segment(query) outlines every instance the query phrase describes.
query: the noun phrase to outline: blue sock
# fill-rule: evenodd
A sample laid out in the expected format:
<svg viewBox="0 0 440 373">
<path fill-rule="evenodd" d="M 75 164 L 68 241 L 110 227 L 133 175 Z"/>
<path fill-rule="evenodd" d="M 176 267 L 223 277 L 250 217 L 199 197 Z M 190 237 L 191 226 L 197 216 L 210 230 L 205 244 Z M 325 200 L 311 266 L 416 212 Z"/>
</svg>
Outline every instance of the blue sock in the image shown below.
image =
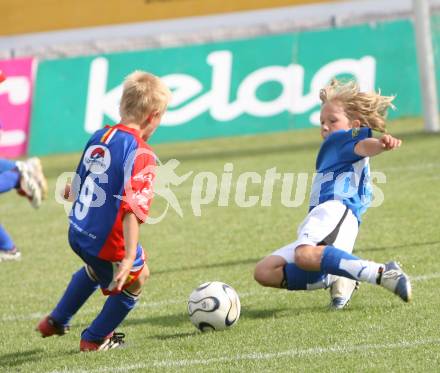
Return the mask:
<svg viewBox="0 0 440 373">
<path fill-rule="evenodd" d="M 64 294 L 55 308 L 52 312 L 51 315 L 57 322 L 66 327 L 73 316 L 93 293 L 98 287 L 98 283 L 90 278 L 86 271 L 85 267 L 83 267 L 73 275 L 71 280 Z"/>
<path fill-rule="evenodd" d="M 16 162 L 1 158 L 0 159 L 0 173 L 7 172 L 5 171 L 10 171 L 16 168 Z"/>
<path fill-rule="evenodd" d="M 6 171 L 0 174 L 0 193 L 3 193 L 15 188 L 19 185 L 20 177 L 18 170 L 12 170 L 10 171 Z"/>
<path fill-rule="evenodd" d="M 3 250 L 10 250 L 14 249 L 15 246 L 11 238 L 2 225 L 0 225 L 0 249 Z"/>
<path fill-rule="evenodd" d="M 329 284 L 326 283 L 327 277 L 325 273 L 321 272 L 306 271 L 299 268 L 293 263 L 289 263 L 284 266 L 284 278 L 286 282 L 286 286 L 288 290 L 311 290 L 320 289 L 325 287 Z"/>
<path fill-rule="evenodd" d="M 81 338 L 88 341 L 97 341 L 101 340 L 114 331 L 127 315 L 134 307 L 137 302 L 137 297 L 130 294 L 125 291 L 115 295 L 110 295 L 105 303 L 101 312 L 88 328 L 82 332 Z"/>
<path fill-rule="evenodd" d="M 375 285 L 379 268 L 384 265 L 369 261 L 363 260 L 358 257 L 329 245 L 324 249 L 321 261 L 321 270 L 327 273 L 344 277 L 359 281 L 374 283 Z"/>
</svg>

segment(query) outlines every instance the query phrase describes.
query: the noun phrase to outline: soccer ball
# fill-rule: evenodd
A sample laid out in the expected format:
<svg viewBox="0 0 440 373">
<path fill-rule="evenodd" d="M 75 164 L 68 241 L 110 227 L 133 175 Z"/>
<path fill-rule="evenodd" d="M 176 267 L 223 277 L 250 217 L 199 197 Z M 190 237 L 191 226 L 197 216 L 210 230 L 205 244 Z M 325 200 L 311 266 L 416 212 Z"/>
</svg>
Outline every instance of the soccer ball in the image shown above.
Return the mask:
<svg viewBox="0 0 440 373">
<path fill-rule="evenodd" d="M 191 293 L 188 302 L 188 311 L 191 322 L 201 331 L 216 330 L 223 330 L 236 324 L 239 318 L 241 309 L 239 297 L 233 288 L 227 284 L 217 281 L 203 283 Z"/>
</svg>

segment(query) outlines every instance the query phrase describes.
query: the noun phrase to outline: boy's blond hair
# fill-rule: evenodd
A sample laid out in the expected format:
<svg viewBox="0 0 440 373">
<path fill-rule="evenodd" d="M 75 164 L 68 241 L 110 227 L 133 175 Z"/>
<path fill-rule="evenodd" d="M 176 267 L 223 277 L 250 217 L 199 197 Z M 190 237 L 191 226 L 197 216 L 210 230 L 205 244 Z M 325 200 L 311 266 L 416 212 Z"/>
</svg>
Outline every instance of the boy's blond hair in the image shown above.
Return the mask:
<svg viewBox="0 0 440 373">
<path fill-rule="evenodd" d="M 383 96 L 378 92 L 360 92 L 360 88 L 356 81 L 352 80 L 342 82 L 334 78 L 329 84 L 320 91 L 320 99 L 323 104 L 330 102 L 337 102 L 342 105 L 347 116 L 351 120 L 359 120 L 362 126 L 366 126 L 374 130 L 381 132 L 386 132 L 386 126 L 385 122 L 388 108 L 395 108 L 392 102 L 396 96 Z"/>
<path fill-rule="evenodd" d="M 171 93 L 167 86 L 155 75 L 142 71 L 135 71 L 125 78 L 123 86 L 123 92 L 120 104 L 120 116 L 125 120 L 140 124 L 144 123 L 150 113 L 156 111 L 164 113 L 171 97 Z"/>
</svg>

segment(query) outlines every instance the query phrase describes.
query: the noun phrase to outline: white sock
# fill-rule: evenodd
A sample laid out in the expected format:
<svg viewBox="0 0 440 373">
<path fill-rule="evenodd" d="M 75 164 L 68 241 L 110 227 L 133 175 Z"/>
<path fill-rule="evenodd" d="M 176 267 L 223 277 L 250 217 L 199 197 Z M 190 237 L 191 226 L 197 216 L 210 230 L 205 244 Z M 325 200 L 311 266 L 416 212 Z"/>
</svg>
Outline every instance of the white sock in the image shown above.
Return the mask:
<svg viewBox="0 0 440 373">
<path fill-rule="evenodd" d="M 385 266 L 375 262 L 363 260 L 351 260 L 341 259 L 339 266 L 341 269 L 347 272 L 351 275 L 357 280 L 363 282 L 368 282 L 373 284 L 377 284 L 377 276 L 380 268 Z"/>
</svg>

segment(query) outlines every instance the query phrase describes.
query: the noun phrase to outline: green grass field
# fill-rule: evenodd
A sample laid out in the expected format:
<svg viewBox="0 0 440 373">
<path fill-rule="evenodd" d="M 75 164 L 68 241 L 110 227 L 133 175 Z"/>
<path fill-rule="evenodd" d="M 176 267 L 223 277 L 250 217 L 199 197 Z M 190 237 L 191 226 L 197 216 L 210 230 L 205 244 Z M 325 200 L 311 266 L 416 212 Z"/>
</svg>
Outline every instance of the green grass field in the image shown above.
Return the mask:
<svg viewBox="0 0 440 373">
<path fill-rule="evenodd" d="M 9 230 L 23 254 L 21 262 L 0 262 L 1 283 L 0 296 L 0 372 L 67 372 L 186 371 L 220 372 L 317 371 L 322 372 L 403 371 L 440 371 L 440 259 L 438 253 L 440 249 L 440 136 L 423 134 L 420 120 L 407 120 L 390 123 L 391 132 L 401 137 L 405 142 L 400 150 L 382 155 L 372 160 L 372 169 L 385 173 L 388 182 L 379 185 L 385 196 L 383 206 L 369 210 L 365 216 L 355 250 L 359 256 L 377 261 L 398 260 L 412 277 L 414 296 L 413 304 L 405 304 L 384 289 L 366 284 L 361 287 L 346 310 L 336 313 L 328 310 L 329 294 L 323 290 L 297 293 L 259 287 L 252 277 L 254 265 L 259 259 L 295 239 L 297 225 L 306 215 L 308 201 L 294 209 L 281 205 L 281 182 L 275 184 L 271 207 L 239 208 L 234 201 L 232 192 L 229 207 L 218 207 L 218 198 L 201 209 L 201 217 L 194 216 L 191 206 L 191 191 L 193 176 L 174 190 L 182 207 L 183 219 L 172 209 L 161 223 L 142 226 L 141 241 L 150 254 L 149 264 L 152 274 L 139 304 L 119 329 L 126 334 L 126 348 L 104 353 L 78 353 L 80 333 L 96 315 L 105 298 L 97 292 L 74 318 L 70 333 L 65 336 L 42 339 L 34 330 L 39 319 L 51 310 L 62 293 L 71 276 L 82 264 L 67 244 L 67 219 L 62 206 L 54 201 L 55 178 L 62 172 L 74 170 L 79 154 L 46 157 L 42 160 L 51 185 L 50 197 L 39 211 L 33 211 L 25 200 L 12 193 L 1 196 L 1 223 Z M 255 171 L 263 175 L 267 169 L 277 167 L 278 172 L 312 172 L 320 140 L 317 129 L 252 137 L 210 140 L 191 143 L 155 146 L 155 150 L 162 161 L 173 158 L 182 161 L 176 173 L 211 171 L 220 178 L 225 163 L 233 162 L 233 189 L 238 175 L 245 171 Z M 193 327 L 186 314 L 186 302 L 189 294 L 199 283 L 218 279 L 233 286 L 239 293 L 242 305 L 242 314 L 237 326 L 228 331 L 202 334 Z M 159 199 L 154 203 L 152 215 L 159 214 L 165 205 Z M 253 185 L 247 192 L 261 196 L 261 185 Z"/>
</svg>

